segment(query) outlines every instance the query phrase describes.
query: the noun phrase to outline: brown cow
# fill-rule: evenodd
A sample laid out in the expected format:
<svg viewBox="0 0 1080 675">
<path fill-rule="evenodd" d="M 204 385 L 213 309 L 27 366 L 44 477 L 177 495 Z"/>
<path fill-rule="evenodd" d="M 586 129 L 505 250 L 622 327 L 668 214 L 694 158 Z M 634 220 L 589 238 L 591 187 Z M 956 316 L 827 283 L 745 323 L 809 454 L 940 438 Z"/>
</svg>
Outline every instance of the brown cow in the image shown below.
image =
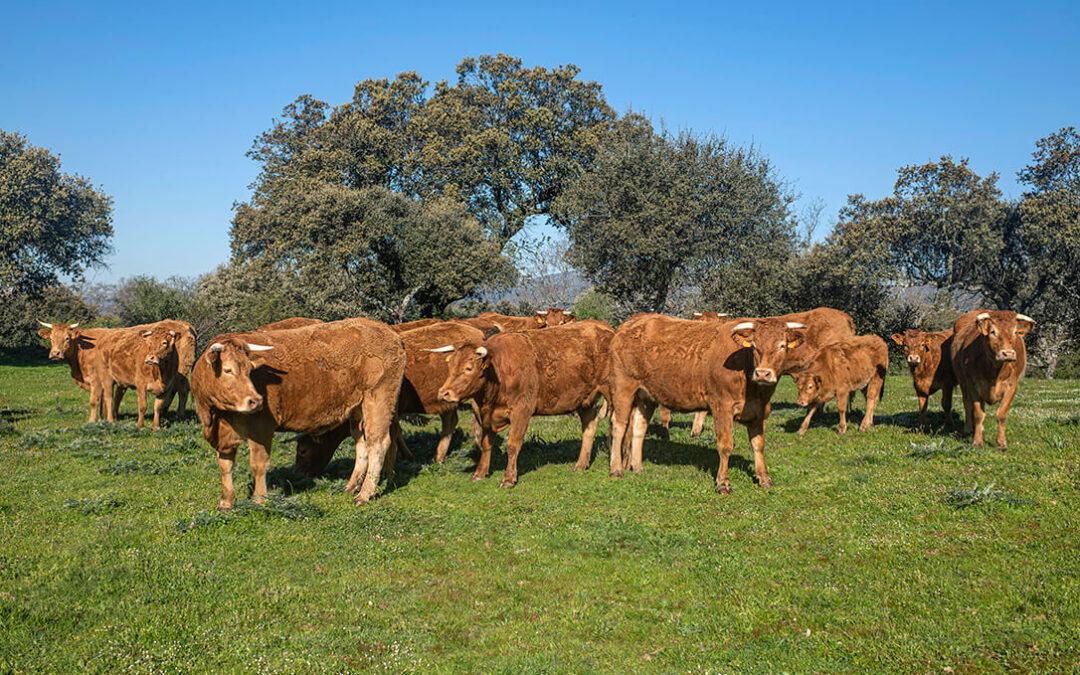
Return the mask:
<svg viewBox="0 0 1080 675">
<path fill-rule="evenodd" d="M 764 423 L 769 414 L 769 402 L 788 357 L 802 342 L 805 325 L 768 318 L 743 321 L 702 322 L 679 319 L 657 314 L 636 315 L 621 325 L 611 345 L 613 412 L 611 451 L 611 476 L 623 476 L 623 440 L 630 426 L 630 467 L 636 472 L 643 471 L 641 451 L 648 420 L 657 404 L 685 412 L 709 409 L 714 415 L 720 463 L 715 485 L 718 492 L 731 493 L 728 463 L 733 446 L 732 425 L 735 420 L 746 426 L 755 457 L 755 467 L 759 485 L 771 485 L 764 457 Z"/>
<path fill-rule="evenodd" d="M 593 320 L 586 320 L 545 330 L 499 334 L 482 343 L 477 341 L 459 342 L 440 348 L 437 352 L 452 352 L 448 375 L 439 392 L 439 398 L 450 405 L 471 397 L 479 409 L 483 434 L 480 459 L 472 478 L 477 481 L 488 475 L 495 434 L 510 427 L 506 444 L 507 466 L 500 487 L 513 487 L 517 481 L 517 458 L 531 417 L 535 415 L 556 415 L 577 412 L 582 424 L 582 444 L 575 470 L 588 468 L 598 418 L 595 406 L 601 395 L 607 396 L 610 370 L 609 348 L 614 332 L 609 325 Z"/>
<path fill-rule="evenodd" d="M 537 310 L 536 315 L 543 319 L 543 327 L 554 327 L 570 323 L 576 320 L 575 316 L 572 312 L 559 308 L 551 307 L 546 310 Z"/>
<path fill-rule="evenodd" d="M 896 343 L 902 346 L 913 379 L 913 383 L 919 406 L 919 427 L 924 430 L 928 429 L 926 414 L 929 397 L 939 390 L 942 392 L 942 408 L 945 414 L 945 430 L 951 430 L 953 425 L 952 412 L 952 395 L 957 382 L 951 364 L 951 350 L 953 331 L 951 328 L 943 331 L 927 332 L 909 328 L 902 334 L 898 333 L 891 336 Z"/>
<path fill-rule="evenodd" d="M 981 447 L 983 440 L 983 424 L 986 405 L 1000 404 L 997 412 L 998 426 L 996 442 L 999 449 L 1007 449 L 1006 425 L 1009 408 L 1017 390 L 1019 378 L 1023 375 L 1026 364 L 1026 350 L 1023 337 L 1035 327 L 1035 321 L 1028 316 L 1011 311 L 991 311 L 979 309 L 964 314 L 955 321 L 953 326 L 954 336 L 950 351 L 953 370 L 961 390 L 965 411 L 964 434 L 974 432 L 973 445 Z"/>
<path fill-rule="evenodd" d="M 660 438 L 665 441 L 671 440 L 669 431 L 672 414 L 670 409 L 664 406 L 659 406 L 659 414 L 661 425 Z M 715 311 L 706 311 L 704 312 L 694 312 L 692 320 L 703 321 L 718 321 L 729 316 L 727 313 L 719 313 Z M 698 411 L 694 416 L 691 433 L 691 438 L 698 438 L 702 432 L 707 411 Z"/>
<path fill-rule="evenodd" d="M 303 317 L 293 317 L 273 322 L 257 328 L 254 330 L 262 332 L 277 330 L 285 330 L 304 327 L 324 323 L 321 320 Z"/>
<path fill-rule="evenodd" d="M 519 317 L 503 315 L 492 312 L 483 312 L 478 317 L 467 319 L 454 319 L 453 321 L 466 324 L 485 332 L 491 331 L 491 329 L 496 328 L 503 333 L 538 329 L 546 326 L 545 319 L 538 314 L 530 317 Z"/>
<path fill-rule="evenodd" d="M 170 348 L 161 344 L 165 337 L 161 331 L 174 333 L 176 360 L 175 367 L 170 363 L 166 363 L 168 371 L 163 380 L 165 389 L 159 396 L 155 396 L 155 411 L 167 411 L 174 396 L 178 396 L 176 419 L 180 420 L 185 416 L 187 399 L 190 388 L 188 378 L 195 359 L 196 333 L 191 325 L 183 321 L 167 319 L 155 323 L 133 326 L 126 330 L 138 331 L 146 340 L 152 340 L 156 345 L 155 349 L 163 359 L 167 356 Z M 118 416 L 119 406 L 127 387 L 117 384 L 113 396 L 113 414 Z M 155 337 L 151 338 L 146 334 L 157 330 Z M 160 372 L 149 377 L 163 377 Z"/>
<path fill-rule="evenodd" d="M 64 361 L 68 363 L 73 381 L 80 387 L 89 393 L 89 422 L 96 422 L 105 405 L 106 395 L 111 398 L 111 390 L 106 392 L 103 384 L 106 378 L 104 357 L 98 343 L 107 340 L 116 329 L 99 329 L 79 328 L 79 323 L 70 324 L 58 323 L 49 324 L 38 320 L 44 328 L 38 331 L 39 336 L 50 341 L 49 359 L 56 361 Z"/>
<path fill-rule="evenodd" d="M 400 338 L 386 324 L 366 319 L 351 319 L 284 330 L 218 335 L 194 366 L 192 388 L 205 439 L 217 450 L 222 477 L 221 509 L 232 508 L 236 496 L 231 475 L 238 445 L 247 439 L 255 485 L 252 499 L 263 500 L 266 494 L 266 474 L 274 431 L 287 430 L 319 435 L 347 423 L 356 444 L 356 464 L 344 491 L 355 494 L 354 503 L 365 503 L 375 496 L 381 471 L 391 444 L 390 430 L 405 367 L 405 352 Z"/>
<path fill-rule="evenodd" d="M 838 430 L 842 435 L 847 429 L 846 416 L 849 400 L 855 391 L 861 390 L 866 400 L 866 409 L 859 431 L 865 431 L 872 427 L 875 407 L 881 396 L 888 367 L 888 347 L 884 340 L 874 334 L 847 339 L 824 347 L 817 354 L 809 367 L 794 376 L 799 394 L 797 402 L 799 406 L 808 406 L 808 412 L 797 433 L 804 436 L 814 413 L 825 403 L 837 397 L 840 420 Z"/>
<path fill-rule="evenodd" d="M 154 404 L 152 430 L 160 429 L 160 416 L 169 393 L 177 390 L 179 359 L 176 345 L 181 334 L 162 325 L 154 329 L 135 331 L 124 331 L 101 343 L 101 349 L 106 365 L 103 385 L 105 393 L 115 389 L 111 399 L 107 398 L 106 420 L 114 423 L 120 402 L 127 388 L 135 388 L 137 393 L 137 428 L 143 428 L 148 392 L 154 396 Z M 185 405 L 187 388 L 183 388 L 181 410 Z"/>
</svg>

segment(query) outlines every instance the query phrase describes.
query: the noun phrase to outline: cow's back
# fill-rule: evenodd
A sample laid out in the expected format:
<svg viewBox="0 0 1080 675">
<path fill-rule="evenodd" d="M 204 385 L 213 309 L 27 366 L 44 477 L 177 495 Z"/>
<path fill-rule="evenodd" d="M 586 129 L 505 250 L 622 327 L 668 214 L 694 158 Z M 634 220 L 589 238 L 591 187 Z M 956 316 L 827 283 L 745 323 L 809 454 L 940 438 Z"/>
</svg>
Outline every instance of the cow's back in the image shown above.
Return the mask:
<svg viewBox="0 0 1080 675">
<path fill-rule="evenodd" d="M 876 335 L 865 335 L 844 339 L 821 348 L 809 369 L 838 390 L 846 388 L 850 390 L 864 387 L 867 380 L 875 374 L 884 375 L 888 365 L 888 348 L 883 339 Z"/>
<path fill-rule="evenodd" d="M 316 319 L 304 317 L 291 317 L 264 325 L 254 329 L 259 332 L 263 332 L 277 330 L 287 330 L 296 328 L 300 328 L 323 323 L 323 321 Z"/>
</svg>

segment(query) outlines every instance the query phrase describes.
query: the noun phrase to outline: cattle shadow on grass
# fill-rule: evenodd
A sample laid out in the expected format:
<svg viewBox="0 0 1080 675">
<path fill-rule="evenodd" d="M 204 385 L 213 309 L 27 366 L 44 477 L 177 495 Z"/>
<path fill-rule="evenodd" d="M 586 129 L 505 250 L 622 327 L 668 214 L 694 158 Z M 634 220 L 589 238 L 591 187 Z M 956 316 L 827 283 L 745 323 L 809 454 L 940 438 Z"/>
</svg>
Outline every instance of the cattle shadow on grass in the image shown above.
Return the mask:
<svg viewBox="0 0 1080 675">
<path fill-rule="evenodd" d="M 642 451 L 643 460 L 659 465 L 672 466 L 695 466 L 711 478 L 715 478 L 719 469 L 719 455 L 715 441 L 708 444 L 697 444 L 674 441 L 664 441 L 646 436 Z M 738 433 L 743 427 L 736 425 L 735 446 L 729 458 L 729 472 L 740 472 L 745 474 L 753 481 L 757 478 L 752 457 L 753 452 L 744 432 L 740 437 Z"/>
</svg>

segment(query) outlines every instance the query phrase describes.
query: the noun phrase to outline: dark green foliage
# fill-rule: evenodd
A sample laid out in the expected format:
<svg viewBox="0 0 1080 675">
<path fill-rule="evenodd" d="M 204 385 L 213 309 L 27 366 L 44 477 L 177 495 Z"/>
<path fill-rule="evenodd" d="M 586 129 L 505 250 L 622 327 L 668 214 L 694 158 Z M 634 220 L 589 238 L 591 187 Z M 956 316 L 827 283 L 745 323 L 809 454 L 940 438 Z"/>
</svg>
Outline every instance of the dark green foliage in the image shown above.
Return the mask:
<svg viewBox="0 0 1080 675">
<path fill-rule="evenodd" d="M 622 306 L 621 318 L 634 311 L 671 311 L 671 297 L 679 288 L 698 287 L 703 303 L 736 313 L 756 314 L 777 305 L 783 281 L 780 273 L 795 255 L 795 225 L 789 211 L 790 198 L 768 160 L 752 148 L 734 147 L 721 137 L 710 135 L 656 133 L 648 119 L 634 113 L 623 117 L 603 140 L 593 165 L 557 201 L 552 215 L 570 236 L 569 258 L 604 292 Z"/>
<path fill-rule="evenodd" d="M 1030 500 L 1022 499 L 1001 490 L 995 489 L 992 483 L 980 488 L 977 483 L 970 488 L 957 488 L 947 491 L 943 499 L 946 504 L 958 509 L 995 502 L 1001 502 L 1012 505 L 1030 504 Z"/>
<path fill-rule="evenodd" d="M 234 522 L 253 514 L 262 514 L 290 520 L 307 520 L 321 516 L 322 510 L 314 504 L 276 494 L 269 494 L 262 505 L 247 499 L 238 500 L 233 510 L 229 511 L 213 510 L 204 510 L 197 513 L 189 520 L 180 520 L 175 523 L 176 530 L 183 532 Z"/>
<path fill-rule="evenodd" d="M 5 297 L 0 295 L 3 300 L 0 304 L 0 348 L 8 348 L 37 347 L 44 344 L 36 333 L 40 326 L 36 321 L 73 323 L 80 322 L 84 325 L 88 325 L 97 313 L 81 297 L 68 286 L 46 286 L 33 292 L 15 291 Z"/>
<path fill-rule="evenodd" d="M 114 492 L 95 497 L 90 497 L 82 499 L 71 499 L 65 500 L 63 504 L 64 508 L 73 509 L 77 509 L 82 513 L 88 515 L 98 515 L 110 510 L 123 506 L 123 503 Z"/>
<path fill-rule="evenodd" d="M 100 265 L 109 250 L 109 240 L 112 234 L 112 199 L 81 176 L 61 173 L 59 158 L 46 149 L 30 145 L 21 134 L 0 131 L 0 286 L 4 303 L 10 302 L 9 294 L 18 291 L 32 295 L 44 287 L 59 284 L 59 276 L 80 279 L 87 267 Z"/>
</svg>

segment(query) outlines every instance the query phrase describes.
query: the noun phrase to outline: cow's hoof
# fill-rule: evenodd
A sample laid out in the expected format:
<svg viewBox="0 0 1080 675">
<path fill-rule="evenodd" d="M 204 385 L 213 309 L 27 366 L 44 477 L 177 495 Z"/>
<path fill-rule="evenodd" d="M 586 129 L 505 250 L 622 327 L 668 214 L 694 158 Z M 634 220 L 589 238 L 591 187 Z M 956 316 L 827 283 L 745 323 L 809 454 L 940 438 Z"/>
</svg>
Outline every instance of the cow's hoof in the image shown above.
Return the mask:
<svg viewBox="0 0 1080 675">
<path fill-rule="evenodd" d="M 619 478 L 619 479 L 623 478 L 623 472 L 620 470 L 616 471 L 612 471 L 609 473 L 609 477 L 614 478 Z"/>
<path fill-rule="evenodd" d="M 499 488 L 512 488 L 516 485 L 516 481 L 510 481 L 504 479 L 499 483 Z"/>
<path fill-rule="evenodd" d="M 343 493 L 348 494 L 354 494 L 357 490 L 357 486 L 352 484 L 346 484 L 342 490 Z"/>
<path fill-rule="evenodd" d="M 806 429 L 804 429 L 800 428 L 797 432 L 797 436 L 801 437 L 805 435 L 806 431 Z"/>
<path fill-rule="evenodd" d="M 267 499 L 265 495 L 261 495 L 257 496 L 253 496 L 251 500 L 254 503 L 260 506 L 266 503 Z"/>
<path fill-rule="evenodd" d="M 724 495 L 731 494 L 733 490 L 730 485 L 718 485 L 716 488 L 716 492 Z"/>
<path fill-rule="evenodd" d="M 583 471 L 587 469 L 588 469 L 588 465 L 575 464 L 573 468 L 576 471 Z"/>
<path fill-rule="evenodd" d="M 222 501 L 218 506 L 218 510 L 222 512 L 229 512 L 233 510 L 233 504 Z"/>
<path fill-rule="evenodd" d="M 772 487 L 773 483 L 770 477 L 762 481 L 759 478 L 759 486 L 762 487 Z"/>
<path fill-rule="evenodd" d="M 476 475 L 478 474 L 473 474 L 470 478 L 471 483 L 472 482 L 478 482 L 484 479 L 484 476 Z"/>
<path fill-rule="evenodd" d="M 369 500 L 357 494 L 353 499 L 353 504 L 358 506 L 368 504 Z"/>
<path fill-rule="evenodd" d="M 998 444 L 996 448 L 1000 451 L 1006 451 L 1007 449 L 1007 444 Z"/>
</svg>

